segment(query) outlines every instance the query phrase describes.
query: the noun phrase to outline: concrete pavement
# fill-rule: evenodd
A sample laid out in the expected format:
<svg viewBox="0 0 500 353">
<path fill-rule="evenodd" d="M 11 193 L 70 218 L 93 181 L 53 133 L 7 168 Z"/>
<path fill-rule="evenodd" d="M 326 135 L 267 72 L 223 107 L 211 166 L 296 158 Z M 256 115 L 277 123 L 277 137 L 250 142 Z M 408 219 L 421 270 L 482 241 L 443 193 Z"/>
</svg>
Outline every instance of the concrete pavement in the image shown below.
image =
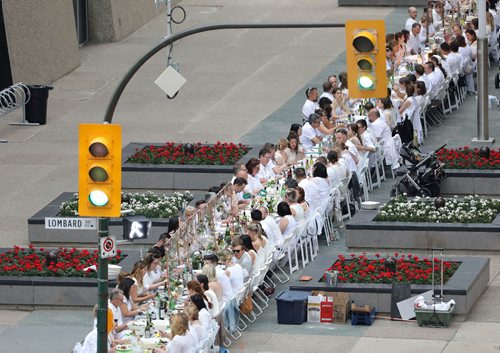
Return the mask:
<svg viewBox="0 0 500 353">
<path fill-rule="evenodd" d="M 174 60 L 180 62 L 181 73 L 189 80 L 175 100 L 167 100 L 152 82 L 164 69 L 165 53 L 161 53 L 143 68 L 127 88 L 119 104 L 114 121 L 123 125 L 124 144 L 134 141 L 199 141 L 234 140 L 257 143 L 276 140 L 287 133 L 289 124 L 299 120 L 306 85 L 320 86 L 327 75 L 344 70 L 344 30 L 316 30 L 244 30 L 207 33 L 183 40 L 174 48 Z M 101 121 L 109 97 L 121 76 L 137 58 L 165 35 L 165 18 L 161 15 L 121 42 L 89 46 L 81 49 L 82 66 L 55 83 L 49 102 L 48 125 L 39 127 L 9 127 L 7 122 L 20 120 L 20 111 L 0 119 L 0 138 L 8 138 L 10 143 L 1 145 L 0 159 L 2 188 L 0 195 L 0 247 L 27 243 L 27 218 L 63 191 L 77 190 L 77 127 L 79 123 L 97 123 Z M 468 317 L 457 320 L 447 329 L 418 328 L 416 324 L 411 324 L 379 320 L 371 327 L 321 324 L 294 326 L 277 325 L 274 299 L 266 311 L 229 350 L 237 352 L 366 352 L 465 352 L 474 348 L 479 352 L 498 351 L 500 344 L 497 333 L 500 325 L 500 276 L 500 255 L 482 254 L 491 258 L 491 279 L 489 287 Z M 187 21 L 173 30 L 206 23 L 235 22 L 264 22 L 343 21 L 347 18 L 386 18 L 389 27 L 395 31 L 401 27 L 406 17 L 406 8 L 338 8 L 335 2 L 324 0 L 293 1 L 187 0 L 180 3 L 188 13 Z M 22 311 L 0 310 L 0 353 L 21 350 L 28 352 L 69 352 L 77 339 L 82 339 L 90 329 L 92 321 L 90 311 L 41 309 Z M 474 135 L 474 97 L 468 97 L 467 103 L 442 126 L 431 131 L 424 148 L 432 149 L 445 140 L 456 146 L 466 144 Z M 340 252 L 346 251 L 342 240 L 330 247 L 321 249 L 321 255 L 333 258 Z M 493 136 L 499 136 L 498 112 L 492 112 L 490 124 Z M 373 199 L 385 199 L 391 184 L 390 179 L 379 192 L 373 194 Z M 491 94 L 499 95 L 490 81 Z"/>
</svg>

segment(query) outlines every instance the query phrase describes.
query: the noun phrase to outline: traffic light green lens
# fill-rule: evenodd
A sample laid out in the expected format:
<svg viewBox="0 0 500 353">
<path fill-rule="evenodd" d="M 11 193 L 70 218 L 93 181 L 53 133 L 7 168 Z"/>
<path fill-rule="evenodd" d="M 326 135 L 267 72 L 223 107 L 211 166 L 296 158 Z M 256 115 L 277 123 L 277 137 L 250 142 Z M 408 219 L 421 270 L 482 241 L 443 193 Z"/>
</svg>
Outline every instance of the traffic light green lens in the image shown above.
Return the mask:
<svg viewBox="0 0 500 353">
<path fill-rule="evenodd" d="M 372 79 L 370 77 L 366 76 L 363 76 L 359 78 L 358 83 L 359 81 L 359 86 L 364 89 L 368 89 L 373 87 L 374 83 Z"/>
<path fill-rule="evenodd" d="M 92 205 L 97 206 L 99 207 L 104 206 L 108 203 L 109 199 L 107 195 L 103 191 L 99 190 L 93 190 L 89 195 L 89 200 Z"/>
<path fill-rule="evenodd" d="M 370 52 L 374 49 L 374 45 L 372 41 L 366 37 L 360 36 L 355 39 L 354 38 L 353 44 L 354 48 L 359 52 Z"/>
<path fill-rule="evenodd" d="M 107 180 L 108 178 L 108 174 L 106 170 L 104 168 L 100 167 L 92 167 L 89 171 L 89 175 L 92 180 L 96 182 L 103 182 Z"/>
<path fill-rule="evenodd" d="M 358 66 L 361 70 L 365 70 L 367 71 L 372 69 L 372 65 L 369 60 L 364 59 L 360 59 L 362 60 L 358 61 Z"/>
<path fill-rule="evenodd" d="M 107 154 L 108 156 L 108 149 L 106 145 L 100 142 L 94 142 L 96 143 L 92 143 L 89 147 L 89 152 L 95 157 L 105 157 Z"/>
</svg>

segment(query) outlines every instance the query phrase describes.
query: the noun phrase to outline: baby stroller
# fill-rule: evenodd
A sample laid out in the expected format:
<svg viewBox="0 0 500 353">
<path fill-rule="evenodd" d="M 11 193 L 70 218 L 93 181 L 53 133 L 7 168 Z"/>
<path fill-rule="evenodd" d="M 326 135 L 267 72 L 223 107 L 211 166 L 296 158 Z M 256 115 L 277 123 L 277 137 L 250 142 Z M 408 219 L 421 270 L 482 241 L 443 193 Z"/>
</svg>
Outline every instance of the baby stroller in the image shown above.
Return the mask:
<svg viewBox="0 0 500 353">
<path fill-rule="evenodd" d="M 409 164 L 407 173 L 401 179 L 393 188 L 390 193 L 391 197 L 404 194 L 411 197 L 415 196 L 426 197 L 436 197 L 440 195 L 439 183 L 445 178 L 444 164 L 438 160 L 436 153 L 446 145 L 443 145 L 433 152 L 423 156 L 419 154 L 420 151 L 416 148 L 412 148 L 411 143 L 403 145 L 400 153 L 403 159 L 404 164 Z"/>
</svg>

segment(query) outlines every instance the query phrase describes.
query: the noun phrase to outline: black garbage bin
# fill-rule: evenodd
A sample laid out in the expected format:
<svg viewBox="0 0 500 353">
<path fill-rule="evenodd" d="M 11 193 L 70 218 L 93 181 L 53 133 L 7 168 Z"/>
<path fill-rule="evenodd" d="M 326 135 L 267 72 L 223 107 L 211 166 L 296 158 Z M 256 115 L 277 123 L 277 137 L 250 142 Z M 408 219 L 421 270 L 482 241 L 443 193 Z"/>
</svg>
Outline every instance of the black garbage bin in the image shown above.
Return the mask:
<svg viewBox="0 0 500 353">
<path fill-rule="evenodd" d="M 47 112 L 47 102 L 49 94 L 49 90 L 53 90 L 53 87 L 45 85 L 27 85 L 30 92 L 30 98 L 25 107 L 26 119 L 29 123 L 38 123 L 42 125 L 46 124 Z"/>
</svg>

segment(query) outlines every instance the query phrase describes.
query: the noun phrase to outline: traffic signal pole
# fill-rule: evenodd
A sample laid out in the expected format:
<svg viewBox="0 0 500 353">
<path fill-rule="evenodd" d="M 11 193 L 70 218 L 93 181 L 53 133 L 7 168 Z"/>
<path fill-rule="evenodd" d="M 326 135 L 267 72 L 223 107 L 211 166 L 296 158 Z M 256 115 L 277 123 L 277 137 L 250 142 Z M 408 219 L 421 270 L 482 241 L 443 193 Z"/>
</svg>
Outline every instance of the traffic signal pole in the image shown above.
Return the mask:
<svg viewBox="0 0 500 353">
<path fill-rule="evenodd" d="M 108 297 L 108 259 L 101 256 L 101 250 L 99 246 L 98 269 L 98 304 L 97 327 L 97 353 L 107 353 L 107 336 L 108 338 L 107 328 L 108 324 L 107 319 L 107 313 L 108 307 L 107 303 Z M 98 238 L 108 237 L 109 233 L 108 229 L 109 227 L 109 218 L 105 217 L 98 217 Z"/>
<path fill-rule="evenodd" d="M 128 71 L 123 77 L 112 95 L 106 110 L 103 122 L 111 123 L 118 102 L 125 88 L 131 79 L 140 68 L 159 51 L 168 46 L 183 38 L 199 33 L 210 31 L 226 29 L 275 29 L 298 28 L 344 28 L 346 24 L 340 23 L 298 23 L 294 24 L 278 23 L 261 24 L 249 23 L 243 23 L 241 24 L 222 24 L 206 26 L 195 27 L 179 32 L 174 35 L 166 37 L 166 38 L 142 56 Z"/>
</svg>

